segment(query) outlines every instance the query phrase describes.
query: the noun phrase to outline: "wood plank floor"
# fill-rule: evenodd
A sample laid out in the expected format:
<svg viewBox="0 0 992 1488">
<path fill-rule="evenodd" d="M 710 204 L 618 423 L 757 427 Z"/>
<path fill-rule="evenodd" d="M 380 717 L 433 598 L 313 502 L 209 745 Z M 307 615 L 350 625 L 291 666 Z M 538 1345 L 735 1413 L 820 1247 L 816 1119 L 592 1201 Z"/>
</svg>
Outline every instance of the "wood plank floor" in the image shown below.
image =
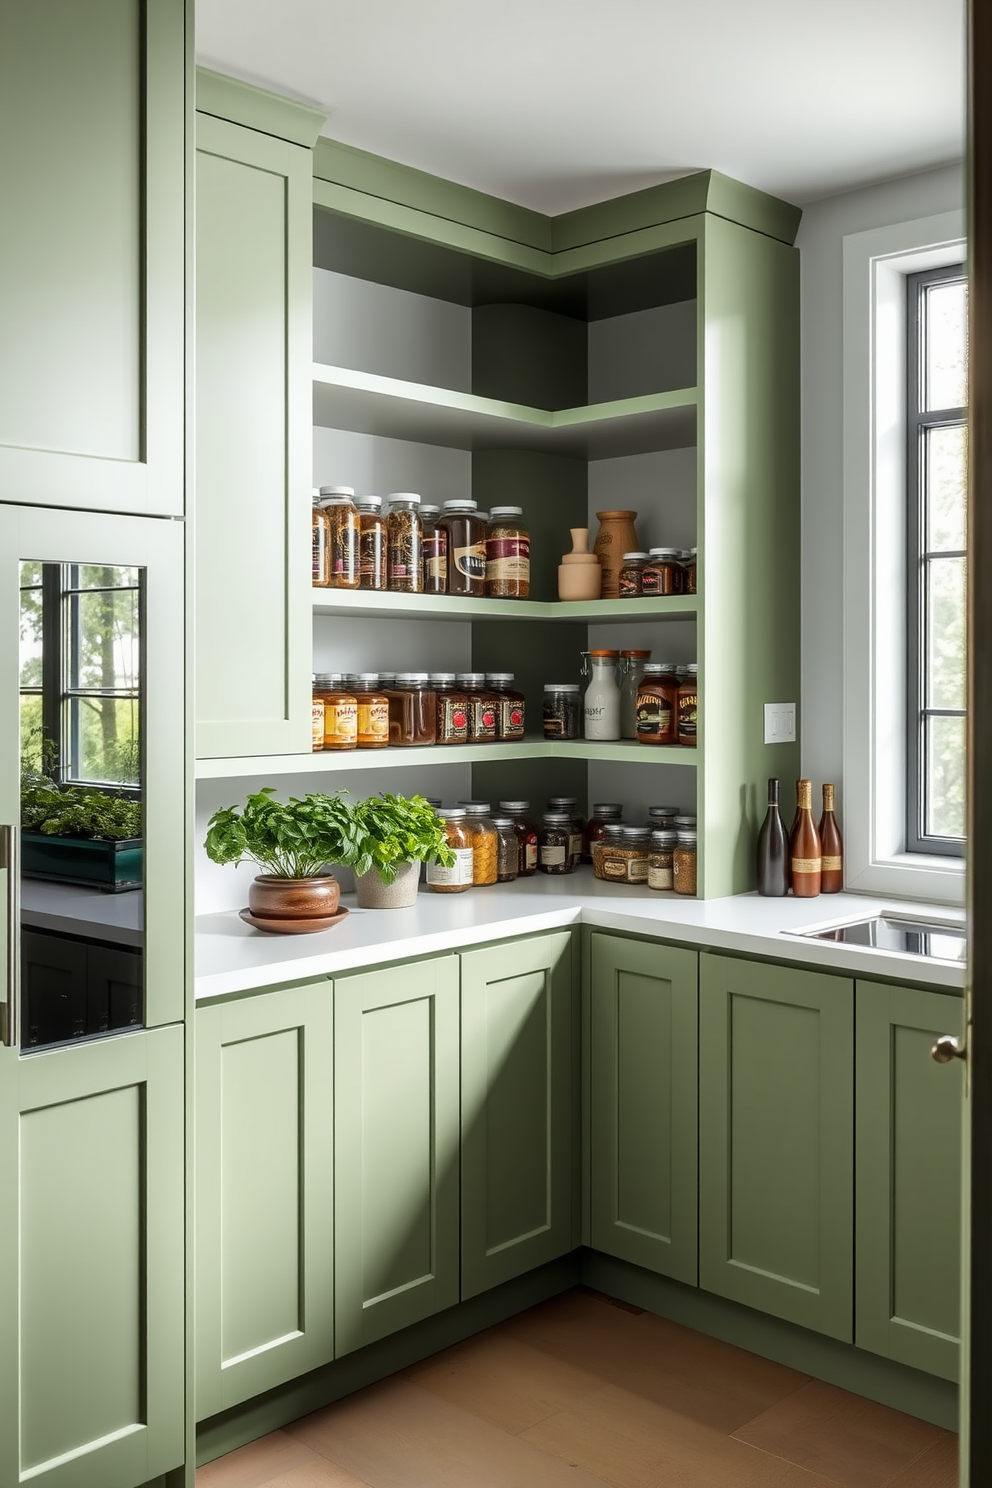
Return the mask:
<svg viewBox="0 0 992 1488">
<path fill-rule="evenodd" d="M 956 1488 L 958 1481 L 955 1435 L 664 1320 L 582 1289 L 561 1296 L 197 1470 L 197 1488 L 901 1488 Z"/>
</svg>

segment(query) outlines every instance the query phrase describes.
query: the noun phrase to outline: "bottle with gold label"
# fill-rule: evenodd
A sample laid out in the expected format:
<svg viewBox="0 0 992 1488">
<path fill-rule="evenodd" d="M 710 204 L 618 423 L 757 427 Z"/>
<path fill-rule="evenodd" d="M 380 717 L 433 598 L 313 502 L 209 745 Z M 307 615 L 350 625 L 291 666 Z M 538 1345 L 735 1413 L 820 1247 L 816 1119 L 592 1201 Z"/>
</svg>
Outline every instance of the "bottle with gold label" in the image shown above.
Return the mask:
<svg viewBox="0 0 992 1488">
<path fill-rule="evenodd" d="M 812 816 L 812 782 L 806 778 L 798 782 L 798 819 L 791 838 L 791 872 L 793 893 L 798 897 L 817 897 L 821 891 L 822 855 L 820 836 Z"/>
<path fill-rule="evenodd" d="M 843 888 L 843 844 L 835 814 L 834 803 L 835 788 L 833 784 L 823 784 L 823 811 L 818 829 L 821 841 L 821 892 L 825 894 L 842 892 Z"/>
</svg>

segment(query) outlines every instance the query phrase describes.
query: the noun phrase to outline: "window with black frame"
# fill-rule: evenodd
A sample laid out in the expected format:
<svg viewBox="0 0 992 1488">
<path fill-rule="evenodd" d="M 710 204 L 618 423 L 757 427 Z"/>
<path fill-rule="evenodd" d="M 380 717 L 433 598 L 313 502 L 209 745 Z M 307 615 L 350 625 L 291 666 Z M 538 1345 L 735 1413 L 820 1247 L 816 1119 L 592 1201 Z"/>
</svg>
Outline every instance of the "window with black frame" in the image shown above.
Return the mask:
<svg viewBox="0 0 992 1488">
<path fill-rule="evenodd" d="M 907 851 L 961 856 L 965 837 L 967 497 L 967 282 L 963 263 L 907 276 L 907 420 L 908 646 Z"/>
</svg>

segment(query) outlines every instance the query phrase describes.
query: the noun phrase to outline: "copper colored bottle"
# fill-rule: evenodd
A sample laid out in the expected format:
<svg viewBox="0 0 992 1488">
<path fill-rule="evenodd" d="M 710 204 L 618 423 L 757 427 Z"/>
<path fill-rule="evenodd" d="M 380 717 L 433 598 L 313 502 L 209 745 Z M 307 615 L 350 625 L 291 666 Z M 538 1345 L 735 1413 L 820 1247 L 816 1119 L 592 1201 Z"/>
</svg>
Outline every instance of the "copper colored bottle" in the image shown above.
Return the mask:
<svg viewBox="0 0 992 1488">
<path fill-rule="evenodd" d="M 791 836 L 791 869 L 793 893 L 798 897 L 817 897 L 821 890 L 821 842 L 811 811 L 812 783 L 808 780 L 799 780 L 798 785 L 798 821 Z"/>
<path fill-rule="evenodd" d="M 834 784 L 823 784 L 823 811 L 819 825 L 822 855 L 821 862 L 821 892 L 825 894 L 842 892 L 843 888 L 843 851 L 842 840 L 834 810 Z"/>
</svg>

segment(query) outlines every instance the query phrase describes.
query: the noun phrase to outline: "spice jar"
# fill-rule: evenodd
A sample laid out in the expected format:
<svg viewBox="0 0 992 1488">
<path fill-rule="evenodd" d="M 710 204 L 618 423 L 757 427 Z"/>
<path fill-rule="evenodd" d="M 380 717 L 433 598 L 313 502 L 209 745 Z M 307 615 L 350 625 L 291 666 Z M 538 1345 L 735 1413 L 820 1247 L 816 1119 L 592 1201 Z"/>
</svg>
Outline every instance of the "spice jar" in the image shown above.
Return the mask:
<svg viewBox="0 0 992 1488">
<path fill-rule="evenodd" d="M 387 521 L 388 557 L 388 587 L 391 592 L 422 593 L 422 527 L 419 509 L 420 497 L 415 493 L 394 493 L 389 498 L 389 508 Z"/>
<path fill-rule="evenodd" d="M 582 856 L 584 861 L 593 861 L 593 850 L 596 843 L 602 840 L 607 825 L 620 823 L 623 809 L 621 803 L 601 803 L 593 805 L 585 837 L 585 849 Z"/>
<path fill-rule="evenodd" d="M 484 596 L 486 592 L 486 524 L 477 512 L 477 503 L 469 498 L 445 501 L 437 526 L 446 532 L 447 552 L 447 592 L 454 595 Z"/>
<path fill-rule="evenodd" d="M 385 748 L 389 742 L 389 700 L 380 687 L 378 674 L 372 673 L 359 674 L 355 687 L 355 694 L 357 701 L 357 743 L 359 748 Z"/>
<path fill-rule="evenodd" d="M 497 716 L 497 739 L 508 742 L 522 740 L 525 732 L 525 701 L 524 694 L 513 687 L 514 673 L 488 673 L 486 677 L 486 682 L 496 696 Z"/>
<path fill-rule="evenodd" d="M 665 806 L 653 805 L 648 807 L 648 820 L 647 825 L 654 830 L 676 830 L 679 816 L 679 808 L 671 806 Z M 691 820 L 691 826 L 695 826 L 694 816 Z"/>
<path fill-rule="evenodd" d="M 658 547 L 650 549 L 649 560 L 643 572 L 642 581 L 642 591 L 644 595 L 661 596 L 676 594 L 682 591 L 683 572 L 680 560 L 680 550 L 673 548 Z"/>
<path fill-rule="evenodd" d="M 572 824 L 567 813 L 548 812 L 543 817 L 539 834 L 538 853 L 538 866 L 541 872 L 557 875 L 562 875 L 573 871 L 570 847 L 572 832 Z"/>
<path fill-rule="evenodd" d="M 684 747 L 697 747 L 698 698 L 697 679 L 697 666 L 692 664 L 685 667 L 680 682 L 678 696 L 678 744 Z"/>
<path fill-rule="evenodd" d="M 563 683 L 550 683 L 544 685 L 543 710 L 543 730 L 545 738 L 575 740 L 579 738 L 581 709 L 579 684 Z"/>
<path fill-rule="evenodd" d="M 486 593 L 491 597 L 527 599 L 530 592 L 530 535 L 522 520 L 522 508 L 515 506 L 496 506 L 491 509 L 486 538 Z"/>
<path fill-rule="evenodd" d="M 623 824 L 611 822 L 604 825 L 603 834 L 592 846 L 592 859 L 594 876 L 603 881 L 607 876 L 604 870 L 604 864 L 614 848 L 619 849 L 622 840 Z"/>
<path fill-rule="evenodd" d="M 327 587 L 330 582 L 330 528 L 329 519 L 320 504 L 320 491 L 314 489 L 312 501 L 312 585 L 316 587 Z"/>
<path fill-rule="evenodd" d="M 462 801 L 458 805 L 466 810 L 466 827 L 470 835 L 473 853 L 473 884 L 477 886 L 490 885 L 497 882 L 499 842 L 497 830 L 490 815 L 491 807 L 488 802 Z"/>
<path fill-rule="evenodd" d="M 518 877 L 532 876 L 537 870 L 538 860 L 538 830 L 536 825 L 527 815 L 531 804 L 527 801 L 499 801 L 499 810 L 513 820 L 517 829 L 519 850 Z"/>
<path fill-rule="evenodd" d="M 650 557 L 647 552 L 634 551 L 623 554 L 622 564 L 619 574 L 618 585 L 620 598 L 640 596 L 643 592 L 643 574 Z"/>
<path fill-rule="evenodd" d="M 437 595 L 447 593 L 447 531 L 438 525 L 440 507 L 433 505 L 421 505 L 420 510 L 422 526 L 422 592 Z"/>
<path fill-rule="evenodd" d="M 621 650 L 618 671 L 620 690 L 620 726 L 622 738 L 636 739 L 637 697 L 645 666 L 651 655 L 651 650 Z"/>
<path fill-rule="evenodd" d="M 344 686 L 340 674 L 318 674 L 317 687 L 323 705 L 324 721 L 323 750 L 346 750 L 357 748 L 357 697 Z"/>
<path fill-rule="evenodd" d="M 321 486 L 320 491 L 321 507 L 328 520 L 330 569 L 329 583 L 331 587 L 353 590 L 359 588 L 359 518 L 354 502 L 354 488 L 340 486 Z"/>
<path fill-rule="evenodd" d="M 457 684 L 465 690 L 468 699 L 469 743 L 491 743 L 497 738 L 497 695 L 485 686 L 485 673 L 465 673 L 457 675 Z"/>
<path fill-rule="evenodd" d="M 657 829 L 651 831 L 648 864 L 647 885 L 650 890 L 669 891 L 674 888 L 673 852 L 676 844 L 677 833 L 672 830 Z"/>
<path fill-rule="evenodd" d="M 434 745 L 436 739 L 435 698 L 426 673 L 400 673 L 393 686 L 385 690 L 389 707 L 389 741 L 391 745 L 412 746 Z"/>
<path fill-rule="evenodd" d="M 683 592 L 693 595 L 697 593 L 696 583 L 697 559 L 697 548 L 693 547 L 687 550 L 683 550 L 681 555 L 683 570 Z"/>
<path fill-rule="evenodd" d="M 317 675 L 313 674 L 312 679 L 312 749 L 315 753 L 323 748 L 324 721 L 324 706 L 322 693 L 318 685 Z"/>
<path fill-rule="evenodd" d="M 514 881 L 518 875 L 519 856 L 517 827 L 512 818 L 504 816 L 494 816 L 492 820 L 498 834 L 497 863 L 497 883 Z"/>
<path fill-rule="evenodd" d="M 548 802 L 548 811 L 552 813 L 567 813 L 572 825 L 570 841 L 570 851 L 573 869 L 578 867 L 582 858 L 585 829 L 585 821 L 578 809 L 578 802 L 576 797 L 549 797 Z"/>
<path fill-rule="evenodd" d="M 674 824 L 676 831 L 691 831 L 695 832 L 697 829 L 697 817 L 693 814 L 677 814 L 674 819 Z"/>
<path fill-rule="evenodd" d="M 666 746 L 677 743 L 679 683 L 672 664 L 663 663 L 646 663 L 637 694 L 635 728 L 637 741 L 642 744 Z"/>
<path fill-rule="evenodd" d="M 675 893 L 693 896 L 697 893 L 697 836 L 694 830 L 678 830 L 673 857 L 673 878 Z"/>
<path fill-rule="evenodd" d="M 387 522 L 382 513 L 382 499 L 377 496 L 366 496 L 355 502 L 359 520 L 359 587 L 366 590 L 383 591 L 387 589 L 388 557 Z"/>
<path fill-rule="evenodd" d="M 429 677 L 430 685 L 434 691 L 436 703 L 436 744 L 441 745 L 454 745 L 469 742 L 469 704 L 468 697 L 464 690 L 456 686 L 456 675 L 452 673 L 432 673 Z"/>
<path fill-rule="evenodd" d="M 473 876 L 473 854 L 470 836 L 466 826 L 466 813 L 461 807 L 435 811 L 438 819 L 444 823 L 445 839 L 455 853 L 456 861 L 452 867 L 446 867 L 435 861 L 428 861 L 426 865 L 426 881 L 429 888 L 436 892 L 451 893 L 463 892 L 472 886 Z"/>
<path fill-rule="evenodd" d="M 647 880 L 649 848 L 649 831 L 642 826 L 617 826 L 603 841 L 599 857 L 602 879 L 612 882 L 645 884 Z"/>
</svg>

